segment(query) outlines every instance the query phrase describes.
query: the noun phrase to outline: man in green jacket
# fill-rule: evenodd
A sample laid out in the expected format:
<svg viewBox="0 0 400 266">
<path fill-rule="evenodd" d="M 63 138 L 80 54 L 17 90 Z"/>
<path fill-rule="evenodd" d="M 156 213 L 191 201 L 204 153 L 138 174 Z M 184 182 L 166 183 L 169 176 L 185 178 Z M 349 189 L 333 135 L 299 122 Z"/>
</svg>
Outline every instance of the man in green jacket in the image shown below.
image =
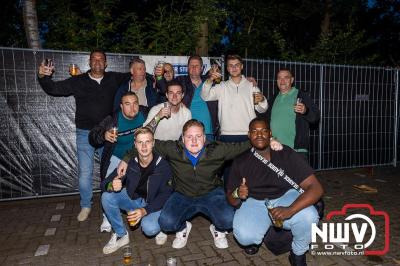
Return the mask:
<svg viewBox="0 0 400 266">
<path fill-rule="evenodd" d="M 210 230 L 213 236 L 216 248 L 228 248 L 228 243 L 226 237 L 226 231 L 231 229 L 233 220 L 234 210 L 227 202 L 223 188 L 221 179 L 217 174 L 225 161 L 230 160 L 250 148 L 250 141 L 236 143 L 206 142 L 206 138 L 203 124 L 199 120 L 191 119 L 184 124 L 183 128 L 182 141 L 156 141 L 155 150 L 167 160 L 171 165 L 173 176 L 173 186 L 175 191 L 166 202 L 160 215 L 159 222 L 162 231 L 167 232 L 177 232 L 172 248 L 181 248 L 185 247 L 192 225 L 187 221 L 200 212 L 211 220 Z M 137 152 L 133 150 L 125 156 L 118 168 L 118 173 L 124 176 L 127 166 L 126 162 Z M 274 140 L 271 144 L 272 149 L 281 149 L 282 145 Z"/>
</svg>

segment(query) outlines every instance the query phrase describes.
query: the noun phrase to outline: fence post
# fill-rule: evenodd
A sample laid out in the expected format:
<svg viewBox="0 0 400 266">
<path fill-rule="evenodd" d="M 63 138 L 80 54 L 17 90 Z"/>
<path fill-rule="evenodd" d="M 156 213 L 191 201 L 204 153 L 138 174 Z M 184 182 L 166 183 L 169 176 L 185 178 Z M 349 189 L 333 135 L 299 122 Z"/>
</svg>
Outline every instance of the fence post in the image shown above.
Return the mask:
<svg viewBox="0 0 400 266">
<path fill-rule="evenodd" d="M 395 75 L 395 83 L 396 81 L 395 90 L 395 106 L 394 125 L 394 153 L 393 166 L 396 167 L 397 165 L 397 153 L 398 133 L 398 124 L 399 116 L 398 118 L 399 112 L 398 114 L 399 104 L 399 71 L 397 68 Z"/>
<path fill-rule="evenodd" d="M 220 57 L 221 59 L 221 69 L 222 79 L 224 82 L 225 78 L 225 64 L 224 59 L 225 57 L 222 53 Z"/>
<path fill-rule="evenodd" d="M 320 68 L 320 82 L 319 105 L 320 113 L 319 132 L 319 140 L 318 159 L 318 169 L 322 169 L 322 136 L 323 124 L 322 126 L 323 120 L 323 99 L 324 99 L 323 95 L 323 91 L 324 71 L 324 67 L 321 63 Z"/>
</svg>

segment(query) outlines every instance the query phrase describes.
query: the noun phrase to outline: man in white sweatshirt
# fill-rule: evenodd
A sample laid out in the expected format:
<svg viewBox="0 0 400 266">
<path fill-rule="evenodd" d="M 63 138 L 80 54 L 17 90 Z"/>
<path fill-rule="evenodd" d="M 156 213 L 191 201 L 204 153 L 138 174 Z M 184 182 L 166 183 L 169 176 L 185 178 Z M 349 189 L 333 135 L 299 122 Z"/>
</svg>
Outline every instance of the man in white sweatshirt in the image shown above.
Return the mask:
<svg viewBox="0 0 400 266">
<path fill-rule="evenodd" d="M 230 76 L 228 80 L 212 86 L 214 80 L 221 77 L 221 74 L 217 72 L 211 72 L 209 77 L 204 84 L 201 93 L 201 97 L 206 101 L 218 100 L 218 117 L 220 125 L 220 136 L 219 140 L 223 142 L 241 142 L 247 140 L 248 126 L 251 120 L 256 117 L 256 111 L 260 113 L 265 113 L 268 108 L 268 103 L 258 87 L 254 86 L 253 83 L 246 79 L 242 72 L 243 67 L 242 58 L 238 55 L 228 55 L 226 59 L 227 65 L 227 70 Z M 229 176 L 229 162 L 224 172 L 224 177 Z"/>
<path fill-rule="evenodd" d="M 264 96 L 260 93 L 260 89 L 255 86 L 242 75 L 243 66 L 241 57 L 237 55 L 227 55 L 227 69 L 230 76 L 228 80 L 212 86 L 213 82 L 216 78 L 220 77 L 220 73 L 212 72 L 204 84 L 201 93 L 201 97 L 206 101 L 218 100 L 218 117 L 220 125 L 220 129 L 221 133 L 220 140 L 226 142 L 238 142 L 247 140 L 248 125 L 251 120 L 256 117 L 256 112 L 263 113 L 267 111 L 268 103 Z M 253 92 L 255 95 L 253 98 Z"/>
</svg>

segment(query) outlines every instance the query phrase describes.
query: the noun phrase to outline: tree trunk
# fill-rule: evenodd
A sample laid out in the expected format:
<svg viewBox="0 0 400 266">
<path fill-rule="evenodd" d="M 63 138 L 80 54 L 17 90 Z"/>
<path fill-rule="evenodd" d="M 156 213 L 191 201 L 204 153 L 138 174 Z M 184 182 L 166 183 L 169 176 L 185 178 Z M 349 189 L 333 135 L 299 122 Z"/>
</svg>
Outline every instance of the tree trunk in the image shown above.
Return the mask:
<svg viewBox="0 0 400 266">
<path fill-rule="evenodd" d="M 200 24 L 200 28 L 199 37 L 196 48 L 196 54 L 198 54 L 200 56 L 208 56 L 208 24 L 207 20 Z"/>
<path fill-rule="evenodd" d="M 321 33 L 324 34 L 328 34 L 330 31 L 330 21 L 332 14 L 332 4 L 333 6 L 332 0 L 325 0 L 325 13 L 323 21 L 321 23 Z"/>
<path fill-rule="evenodd" d="M 23 18 L 26 35 L 27 41 L 29 48 L 36 49 L 40 49 L 41 45 L 39 35 L 38 22 L 37 18 L 36 5 L 36 0 L 24 0 L 23 3 Z"/>
</svg>

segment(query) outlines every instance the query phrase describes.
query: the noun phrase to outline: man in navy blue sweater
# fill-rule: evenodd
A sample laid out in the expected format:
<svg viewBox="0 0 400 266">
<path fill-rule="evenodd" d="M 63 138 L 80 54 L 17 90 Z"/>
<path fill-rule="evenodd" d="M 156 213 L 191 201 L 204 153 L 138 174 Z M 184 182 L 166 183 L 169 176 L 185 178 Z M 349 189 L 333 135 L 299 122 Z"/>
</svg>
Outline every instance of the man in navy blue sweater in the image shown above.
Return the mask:
<svg viewBox="0 0 400 266">
<path fill-rule="evenodd" d="M 169 164 L 159 155 L 153 152 L 154 140 L 154 136 L 151 130 L 147 128 L 140 128 L 135 131 L 134 144 L 138 154 L 128 162 L 126 174 L 124 177 L 119 176 L 116 170 L 102 182 L 101 187 L 104 192 L 102 195 L 102 204 L 106 215 L 112 226 L 114 233 L 108 243 L 103 247 L 103 254 L 109 254 L 116 251 L 121 247 L 129 243 L 129 234 L 125 227 L 121 216 L 120 209 L 126 211 L 128 215 L 127 217 L 130 224 L 139 222 L 141 219 L 141 227 L 145 235 L 150 236 L 156 235 L 156 245 L 163 245 L 167 239 L 167 235 L 161 231 L 158 221 L 162 207 L 172 193 L 172 187 L 168 185 L 170 179 L 172 175 Z"/>
</svg>

